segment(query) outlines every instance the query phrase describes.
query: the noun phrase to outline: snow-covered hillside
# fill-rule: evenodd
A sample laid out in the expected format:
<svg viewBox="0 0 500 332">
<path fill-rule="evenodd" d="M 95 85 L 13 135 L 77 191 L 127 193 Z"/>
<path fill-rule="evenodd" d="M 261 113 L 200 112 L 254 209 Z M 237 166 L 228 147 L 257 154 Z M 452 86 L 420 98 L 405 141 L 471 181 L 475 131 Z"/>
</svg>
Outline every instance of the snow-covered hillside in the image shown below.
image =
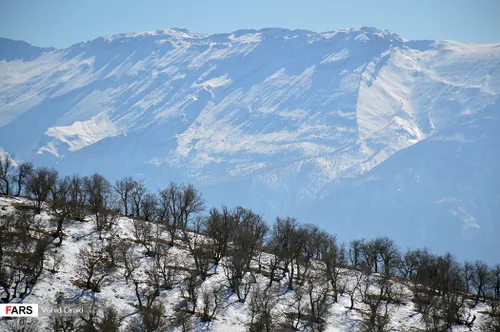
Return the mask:
<svg viewBox="0 0 500 332">
<path fill-rule="evenodd" d="M 10 329 L 9 325 L 18 326 L 18 321 L 0 319 L 0 331 L 90 331 L 73 329 L 77 321 L 83 324 L 79 317 L 95 322 L 98 329 L 91 331 L 117 332 L 115 328 L 98 326 L 103 317 L 118 317 L 123 331 L 352 331 L 376 331 L 375 326 L 382 326 L 382 331 L 431 331 L 432 322 L 426 327 L 424 316 L 418 308 L 418 298 L 413 293 L 418 284 L 393 277 L 382 280 L 382 273 L 365 274 L 353 269 L 333 265 L 338 300 L 334 300 L 330 277 L 325 277 L 325 267 L 319 259 L 313 259 L 308 270 L 304 268 L 293 289 L 287 289 L 290 270 L 271 253 L 254 252 L 250 271 L 245 270 L 242 283 L 237 285 L 245 295 L 244 300 L 239 300 L 239 294 L 230 290 L 231 271 L 228 267 L 236 261 L 225 255 L 216 266 L 210 259 L 206 278 L 201 278 L 195 264 L 190 246 L 197 242 L 212 245 L 212 239 L 204 235 L 188 232 L 191 242 L 178 239 L 171 248 L 168 234 L 159 222 L 152 225 L 154 235 L 145 242 L 135 223 L 145 222 L 126 217 L 111 218 L 105 229 L 98 231 L 93 216 L 87 216 L 84 221 L 65 221 L 62 245 L 58 246 L 55 240 L 46 245 L 43 271 L 27 294 L 21 295 L 25 284 L 29 285 L 28 270 L 23 270 L 10 279 L 17 289 L 17 293 L 5 282 L 0 289 L 0 295 L 5 296 L 5 289 L 9 291 L 9 303 L 38 303 L 39 317 L 27 321 L 22 329 Z M 55 218 L 47 203 L 41 214 L 32 216 L 34 203 L 24 198 L 0 197 L 0 227 L 16 225 L 14 219 L 30 226 L 22 230 L 32 237 L 32 246 L 54 230 L 51 220 Z M 490 301 L 473 304 L 475 296 L 471 294 L 459 301 L 457 324 L 453 315 L 449 331 L 485 331 L 485 324 L 489 319 Z M 146 311 L 160 305 L 163 309 L 158 319 L 161 329 L 131 328 L 135 324 L 140 324 L 141 310 Z M 272 317 L 272 330 L 261 329 L 250 323 L 263 316 L 253 316 L 258 305 L 255 301 L 262 301 Z M 439 324 L 444 324 L 440 315 L 448 309 L 435 294 L 432 298 L 437 311 L 433 316 Z M 3 262 L 9 262 L 13 243 L 3 241 L 2 245 L 4 250 Z M 311 326 L 306 325 L 311 313 L 310 303 L 314 303 L 319 319 Z M 100 282 L 94 291 L 84 286 L 87 275 Z M 53 314 L 46 311 L 58 307 L 75 310 L 74 314 Z M 269 286 L 271 264 L 279 266 L 274 282 Z M 196 276 L 196 282 L 193 293 L 189 293 L 189 276 Z M 206 306 L 214 317 L 209 320 L 202 319 Z M 66 324 L 66 329 L 56 329 L 55 324 L 57 318 Z M 195 314 L 181 314 L 196 302 Z M 84 264 L 102 256 L 107 263 Z M 106 316 L 105 307 L 112 308 L 117 316 Z M 17 230 L 12 234 L 22 240 L 21 231 Z M 145 244 L 154 250 L 155 256 L 145 249 Z M 24 246 L 17 244 L 19 250 L 27 250 Z M 14 269 L 6 263 L 7 272 Z M 184 317 L 183 326 L 177 315 Z M 370 312 L 375 314 L 370 322 Z M 323 294 L 327 295 L 322 303 Z"/>
<path fill-rule="evenodd" d="M 212 204 L 242 204 L 264 212 L 267 218 L 288 214 L 307 222 L 314 222 L 346 237 L 391 234 L 401 245 L 433 247 L 440 251 L 451 250 L 461 258 L 499 261 L 494 253 L 500 251 L 499 198 L 500 142 L 498 108 L 500 104 L 500 44 L 465 44 L 449 41 L 407 41 L 392 32 L 363 27 L 321 33 L 273 28 L 258 30 L 239 30 L 228 34 L 205 35 L 181 29 L 166 29 L 149 32 L 108 36 L 62 49 L 42 49 L 22 43 L 0 38 L 0 147 L 17 158 L 55 166 L 63 173 L 91 173 L 97 171 L 112 179 L 130 175 L 145 179 L 153 186 L 160 187 L 172 180 L 192 182 L 202 189 Z"/>
</svg>

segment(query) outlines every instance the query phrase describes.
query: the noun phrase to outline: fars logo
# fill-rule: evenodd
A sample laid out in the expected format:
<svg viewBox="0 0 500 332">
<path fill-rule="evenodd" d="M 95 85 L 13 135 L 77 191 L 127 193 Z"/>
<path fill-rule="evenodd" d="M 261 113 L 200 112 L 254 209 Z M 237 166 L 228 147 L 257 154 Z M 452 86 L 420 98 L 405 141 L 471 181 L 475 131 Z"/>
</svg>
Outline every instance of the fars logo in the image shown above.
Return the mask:
<svg viewBox="0 0 500 332">
<path fill-rule="evenodd" d="M 0 304 L 0 317 L 38 317 L 38 304 Z"/>
</svg>

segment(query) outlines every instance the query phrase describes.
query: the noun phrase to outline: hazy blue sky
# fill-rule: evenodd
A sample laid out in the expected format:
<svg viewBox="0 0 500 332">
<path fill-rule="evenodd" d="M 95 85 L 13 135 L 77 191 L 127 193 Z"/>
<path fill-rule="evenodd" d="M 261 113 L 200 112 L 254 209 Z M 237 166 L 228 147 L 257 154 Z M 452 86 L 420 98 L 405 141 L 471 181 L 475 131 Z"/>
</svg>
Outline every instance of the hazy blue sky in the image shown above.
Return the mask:
<svg viewBox="0 0 500 332">
<path fill-rule="evenodd" d="M 228 32 L 243 28 L 277 27 L 310 29 L 316 31 L 326 31 L 357 26 L 372 26 L 390 30 L 408 39 L 448 39 L 466 42 L 500 42 L 500 25 L 497 20 L 500 9 L 500 0 L 389 0 L 385 1 L 365 0 L 352 1 L 314 0 L 303 1 L 285 0 L 249 0 L 245 1 L 229 0 L 180 0 L 174 1 L 160 0 L 0 0 L 0 36 L 27 41 L 36 45 L 60 47 L 114 33 L 146 31 L 169 27 L 182 27 L 193 31 L 207 33 Z"/>
</svg>

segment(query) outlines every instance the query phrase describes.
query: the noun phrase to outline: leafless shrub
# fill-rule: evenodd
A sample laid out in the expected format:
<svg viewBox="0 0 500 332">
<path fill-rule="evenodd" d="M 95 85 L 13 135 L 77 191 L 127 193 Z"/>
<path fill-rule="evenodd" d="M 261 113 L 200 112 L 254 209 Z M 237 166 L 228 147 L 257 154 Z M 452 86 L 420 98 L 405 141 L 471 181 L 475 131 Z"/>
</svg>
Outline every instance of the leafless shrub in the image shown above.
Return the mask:
<svg viewBox="0 0 500 332">
<path fill-rule="evenodd" d="M 77 269 L 80 276 L 83 276 L 84 280 L 83 286 L 88 289 L 92 290 L 94 292 L 99 292 L 102 283 L 113 271 L 113 267 L 105 250 L 101 239 L 98 243 L 91 242 L 86 246 L 81 248 L 78 257 L 79 265 Z"/>
<path fill-rule="evenodd" d="M 169 330 L 169 326 L 167 318 L 165 316 L 165 307 L 160 303 L 156 303 L 150 307 L 145 307 L 139 311 L 139 316 L 135 317 L 129 325 L 126 330 L 126 332 L 165 332 Z"/>
<path fill-rule="evenodd" d="M 186 278 L 181 286 L 181 295 L 183 300 L 181 304 L 181 308 L 189 313 L 193 314 L 196 313 L 198 298 L 199 298 L 200 290 L 201 283 L 196 274 L 191 274 Z"/>
<path fill-rule="evenodd" d="M 278 302 L 278 296 L 272 292 L 272 288 L 261 289 L 257 286 L 252 289 L 249 305 L 250 318 L 247 324 L 248 330 L 251 332 L 272 332 L 278 330 L 278 323 L 275 318 L 276 318 L 275 308 Z"/>
<path fill-rule="evenodd" d="M 28 318 L 20 317 L 22 318 L 16 318 L 6 324 L 9 332 L 37 332 L 38 330 L 39 324 L 37 320 Z"/>
<path fill-rule="evenodd" d="M 218 286 L 207 286 L 202 289 L 201 297 L 202 301 L 202 315 L 201 317 L 203 321 L 211 321 L 215 316 L 220 308 L 222 304 L 222 295 L 221 293 L 222 287 Z"/>
<path fill-rule="evenodd" d="M 54 332 L 77 332 L 81 330 L 81 327 L 78 320 L 76 316 L 75 316 L 54 315 L 50 317 L 50 321 L 49 325 L 50 329 Z"/>
<path fill-rule="evenodd" d="M 120 259 L 119 260 L 121 264 L 123 264 L 124 269 L 123 276 L 126 282 L 128 283 L 134 272 L 140 265 L 139 257 L 136 255 L 133 244 L 128 242 L 123 241 L 118 244 L 117 249 L 118 254 Z"/>
</svg>

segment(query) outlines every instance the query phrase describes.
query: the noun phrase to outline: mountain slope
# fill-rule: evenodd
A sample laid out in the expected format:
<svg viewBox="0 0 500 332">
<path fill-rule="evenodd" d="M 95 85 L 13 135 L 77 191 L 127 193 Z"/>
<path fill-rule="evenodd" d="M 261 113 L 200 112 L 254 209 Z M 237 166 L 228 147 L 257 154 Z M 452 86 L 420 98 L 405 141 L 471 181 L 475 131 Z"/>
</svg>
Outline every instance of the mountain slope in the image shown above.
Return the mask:
<svg viewBox="0 0 500 332">
<path fill-rule="evenodd" d="M 318 209 L 317 215 L 328 215 L 333 213 L 333 222 L 340 235 L 346 238 L 359 237 L 368 238 L 379 235 L 397 236 L 403 245 L 413 247 L 427 246 L 441 252 L 450 251 L 464 259 L 473 260 L 479 257 L 496 262 L 495 252 L 500 252 L 500 226 L 498 218 L 500 211 L 498 144 L 500 140 L 500 115 L 496 109 L 488 109 L 480 116 L 470 116 L 439 134 L 396 153 L 379 166 L 360 178 L 346 181 L 341 185 L 331 186 L 327 195 L 328 207 L 315 204 L 309 209 L 314 210 Z"/>
<path fill-rule="evenodd" d="M 453 208 L 428 198 L 437 190 L 446 198 L 468 177 L 469 156 L 456 156 L 455 149 L 473 147 L 487 164 L 479 163 L 474 167 L 484 167 L 483 179 L 494 179 L 499 165 L 498 126 L 489 126 L 484 116 L 495 116 L 499 104 L 500 82 L 500 44 L 485 45 L 432 41 L 407 41 L 390 32 L 371 28 L 355 28 L 322 33 L 272 28 L 259 30 L 240 30 L 229 34 L 203 35 L 180 29 L 166 29 L 143 33 L 113 35 L 74 45 L 66 49 L 30 49 L 25 57 L 3 55 L 0 65 L 0 147 L 19 158 L 56 166 L 62 173 L 99 171 L 113 180 L 127 174 L 140 177 L 159 187 L 171 180 L 195 182 L 211 200 L 211 205 L 225 202 L 253 207 L 272 219 L 276 214 L 296 214 L 305 221 L 328 224 L 335 215 L 336 222 L 363 230 L 368 223 L 384 234 L 394 230 L 387 219 L 405 218 L 406 224 L 420 231 L 423 221 L 435 223 L 423 236 L 423 244 L 436 245 L 430 234 L 445 228 L 471 237 L 465 244 L 449 239 L 442 242 L 441 250 L 471 251 L 484 239 L 450 220 L 468 218 L 476 229 L 487 232 L 497 223 L 496 196 L 481 199 L 477 192 L 489 192 L 494 181 L 475 182 L 458 193 Z M 453 132 L 468 120 L 477 122 L 478 133 L 483 132 L 490 138 L 465 142 Z M 418 188 L 395 203 L 388 191 L 394 182 Z M 410 245 L 408 227 L 402 227 L 395 238 Z M 439 173 L 432 164 L 436 154 L 446 160 L 457 157 L 455 163 L 439 162 Z M 414 176 L 427 179 L 425 184 L 413 184 Z M 496 260 L 493 256 L 481 252 L 481 259 Z M 453 141 L 435 141 L 440 137 L 453 137 Z M 442 174 L 459 174 L 446 180 Z M 402 176 L 402 169 L 415 170 Z M 387 180 L 368 181 L 372 177 Z M 386 174 L 400 174 L 389 179 Z"/>
<path fill-rule="evenodd" d="M 104 308 L 110 306 L 115 309 L 122 331 L 138 331 L 131 328 L 141 317 L 141 309 L 145 310 L 153 304 L 163 306 L 155 321 L 162 322 L 160 331 L 249 331 L 251 322 L 255 322 L 256 306 L 252 300 L 257 296 L 272 299 L 268 303 L 274 327 L 272 331 L 290 330 L 291 323 L 300 331 L 316 331 L 315 325 L 304 325 L 311 320 L 310 306 L 316 306 L 317 323 L 323 331 L 362 331 L 374 326 L 396 331 L 429 329 L 432 322 L 442 325 L 444 318 L 433 314 L 434 320 L 427 324 L 412 282 L 396 276 L 383 283 L 381 273 L 367 273 L 335 264 L 329 268 L 337 274 L 338 294 L 335 300 L 331 282 L 325 278 L 326 271 L 323 261 L 318 258 L 313 259 L 307 271 L 302 265 L 301 281 L 295 280 L 293 289 L 288 289 L 289 272 L 288 263 L 278 260 L 274 281 L 269 285 L 271 263 L 276 261 L 274 255 L 266 252 L 256 252 L 238 288 L 242 294 L 247 286 L 249 293 L 245 301 L 240 301 L 237 294 L 230 287 L 235 272 L 229 267 L 237 260 L 228 255 L 223 257 L 217 265 L 209 258 L 206 278 L 199 275 L 192 252 L 184 240 L 175 240 L 175 246 L 169 246 L 170 240 L 167 230 L 159 223 L 150 224 L 149 231 L 155 233 L 146 243 L 136 229 L 137 225 L 149 222 L 126 217 L 109 218 L 105 230 L 97 231 L 94 216 L 88 216 L 82 221 L 66 220 L 62 245 L 56 245 L 53 237 L 44 249 L 45 267 L 27 293 L 21 295 L 24 284 L 30 281 L 28 270 L 6 264 L 8 271 L 15 271 L 26 278 L 9 280 L 1 290 L 0 295 L 11 297 L 9 303 L 38 304 L 38 317 L 27 321 L 37 331 L 54 331 L 54 320 L 65 316 L 67 326 L 81 326 L 81 320 L 93 321 L 98 327 L 104 316 Z M 54 230 L 53 215 L 46 205 L 41 214 L 30 217 L 34 203 L 24 198 L 0 196 L 0 220 L 4 226 L 17 220 L 24 219 L 25 230 L 35 243 Z M 448 331 L 485 331 L 485 324 L 492 319 L 489 313 L 494 304 L 492 298 L 473 305 L 474 294 L 461 295 L 452 303 L 457 303 L 456 316 L 449 327 Z M 212 239 L 200 234 L 188 232 L 192 239 L 191 244 L 211 254 L 213 249 Z M 89 270 L 93 271 L 92 280 L 100 280 L 98 291 L 87 288 L 85 281 Z M 9 328 L 9 324 L 15 324 L 18 319 L 0 319 L 0 331 L 18 331 L 22 329 Z M 450 307 L 441 301 L 441 296 L 434 296 L 432 306 L 439 312 Z M 184 312 L 188 328 L 181 328 L 177 317 L 189 308 L 195 308 L 195 313 Z M 96 257 L 104 258 L 93 269 L 84 264 Z M 216 318 L 207 321 L 202 318 L 206 307 Z M 9 262 L 14 251 L 8 250 L 3 260 Z M 216 309 L 212 295 L 215 290 L 219 297 Z M 188 280 L 196 280 L 188 296 Z M 24 232 L 18 230 L 9 235 L 15 238 Z M 148 255 L 143 243 L 154 249 Z M 60 307 L 64 314 L 51 311 Z M 323 302 L 319 301 L 321 294 L 327 294 Z M 13 242 L 4 248 L 12 249 Z M 377 323 L 369 317 L 378 317 Z M 18 250 L 24 247 L 16 243 Z M 446 271 L 451 268 L 440 266 Z M 466 326 L 465 321 L 474 323 Z M 378 306 L 372 305 L 380 300 Z"/>
</svg>

